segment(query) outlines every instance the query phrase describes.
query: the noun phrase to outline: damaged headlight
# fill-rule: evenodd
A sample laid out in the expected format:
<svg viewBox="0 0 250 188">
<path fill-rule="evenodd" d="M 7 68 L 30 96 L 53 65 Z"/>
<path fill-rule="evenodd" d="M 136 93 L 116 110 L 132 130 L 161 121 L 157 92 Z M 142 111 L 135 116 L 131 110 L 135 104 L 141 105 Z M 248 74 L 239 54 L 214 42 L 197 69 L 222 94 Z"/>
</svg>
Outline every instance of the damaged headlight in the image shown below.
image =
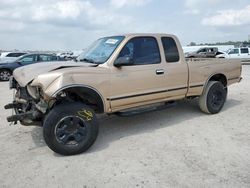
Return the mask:
<svg viewBox="0 0 250 188">
<path fill-rule="evenodd" d="M 35 87 L 33 86 L 27 85 L 27 90 L 30 96 L 35 99 L 39 99 L 40 97 L 40 88 L 39 87 Z"/>
</svg>

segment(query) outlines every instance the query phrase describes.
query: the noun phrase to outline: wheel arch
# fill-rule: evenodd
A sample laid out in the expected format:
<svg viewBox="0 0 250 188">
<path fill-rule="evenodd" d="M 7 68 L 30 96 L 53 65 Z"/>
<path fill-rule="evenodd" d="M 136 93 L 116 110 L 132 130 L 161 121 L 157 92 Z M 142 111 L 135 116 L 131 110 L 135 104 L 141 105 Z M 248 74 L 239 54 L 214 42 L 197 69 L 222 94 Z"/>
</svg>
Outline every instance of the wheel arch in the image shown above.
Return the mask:
<svg viewBox="0 0 250 188">
<path fill-rule="evenodd" d="M 203 88 L 203 93 L 204 91 L 207 86 L 210 80 L 211 81 L 218 81 L 222 83 L 224 87 L 227 87 L 227 83 L 228 85 L 227 81 L 227 77 L 222 73 L 214 73 L 216 74 L 212 74 L 207 80 Z"/>
<path fill-rule="evenodd" d="M 105 112 L 105 106 L 103 98 L 101 94 L 95 89 L 91 87 L 84 85 L 68 85 L 70 86 L 65 86 L 56 91 L 52 96 L 55 97 L 59 95 L 60 93 L 65 92 L 68 94 L 77 96 L 77 100 L 75 101 L 88 102 L 96 107 L 95 111 L 99 113 L 101 113 Z"/>
<path fill-rule="evenodd" d="M 9 68 L 7 68 L 3 67 L 5 68 L 0 68 L 0 71 L 5 70 L 9 71 L 9 73 L 10 71 L 12 75 L 13 71 L 13 70 Z"/>
</svg>

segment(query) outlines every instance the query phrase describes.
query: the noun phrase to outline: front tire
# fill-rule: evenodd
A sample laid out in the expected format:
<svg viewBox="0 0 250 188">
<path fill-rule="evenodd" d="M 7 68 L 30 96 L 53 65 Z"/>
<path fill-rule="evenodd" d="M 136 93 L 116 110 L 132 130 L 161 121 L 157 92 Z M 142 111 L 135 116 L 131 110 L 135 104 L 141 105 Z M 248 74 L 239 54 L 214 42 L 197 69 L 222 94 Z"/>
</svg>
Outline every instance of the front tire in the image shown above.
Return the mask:
<svg viewBox="0 0 250 188">
<path fill-rule="evenodd" d="M 44 139 L 49 148 L 55 152 L 64 155 L 72 155 L 79 154 L 87 150 L 95 141 L 97 137 L 98 133 L 98 125 L 96 117 L 92 109 L 80 103 L 75 102 L 62 104 L 56 106 L 49 112 L 44 121 L 43 126 L 43 131 Z"/>
<path fill-rule="evenodd" d="M 223 87 L 225 86 L 220 82 L 216 81 L 212 81 L 208 82 L 207 86 L 202 94 L 199 99 L 199 104 L 201 111 L 202 111 L 209 114 L 215 114 L 219 112 L 223 107 L 227 97 L 227 87 Z"/>
</svg>

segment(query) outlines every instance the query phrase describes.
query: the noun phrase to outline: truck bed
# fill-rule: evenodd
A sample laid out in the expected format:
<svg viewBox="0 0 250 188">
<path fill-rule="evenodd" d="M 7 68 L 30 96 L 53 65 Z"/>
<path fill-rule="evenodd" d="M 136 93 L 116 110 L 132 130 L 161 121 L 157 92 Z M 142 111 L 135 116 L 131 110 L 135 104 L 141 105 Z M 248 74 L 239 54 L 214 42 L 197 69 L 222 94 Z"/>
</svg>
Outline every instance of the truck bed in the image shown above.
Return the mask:
<svg viewBox="0 0 250 188">
<path fill-rule="evenodd" d="M 204 87 L 189 88 L 189 90 L 187 94 L 187 96 L 197 95 L 197 92 L 201 94 L 206 83 L 209 78 L 217 72 L 226 76 L 227 85 L 231 85 L 232 84 L 240 81 L 241 77 L 240 78 L 241 72 L 241 64 L 240 60 L 235 60 L 211 58 L 187 58 L 186 61 L 188 65 L 189 69 L 189 85 L 200 85 Z M 229 66 L 224 66 L 227 65 Z"/>
</svg>

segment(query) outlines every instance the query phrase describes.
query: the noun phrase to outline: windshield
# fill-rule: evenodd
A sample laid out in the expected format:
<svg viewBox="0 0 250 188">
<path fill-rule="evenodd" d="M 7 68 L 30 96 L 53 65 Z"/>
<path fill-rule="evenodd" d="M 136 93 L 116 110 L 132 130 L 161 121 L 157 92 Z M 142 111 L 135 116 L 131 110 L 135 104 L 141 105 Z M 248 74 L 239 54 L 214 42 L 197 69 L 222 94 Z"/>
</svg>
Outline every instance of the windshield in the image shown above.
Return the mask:
<svg viewBox="0 0 250 188">
<path fill-rule="evenodd" d="M 112 54 L 125 37 L 123 36 L 116 36 L 112 37 L 107 37 L 99 39 L 92 44 L 88 49 L 80 55 L 78 56 L 77 60 L 80 61 L 85 61 L 90 63 L 101 64 L 107 61 Z"/>
</svg>

